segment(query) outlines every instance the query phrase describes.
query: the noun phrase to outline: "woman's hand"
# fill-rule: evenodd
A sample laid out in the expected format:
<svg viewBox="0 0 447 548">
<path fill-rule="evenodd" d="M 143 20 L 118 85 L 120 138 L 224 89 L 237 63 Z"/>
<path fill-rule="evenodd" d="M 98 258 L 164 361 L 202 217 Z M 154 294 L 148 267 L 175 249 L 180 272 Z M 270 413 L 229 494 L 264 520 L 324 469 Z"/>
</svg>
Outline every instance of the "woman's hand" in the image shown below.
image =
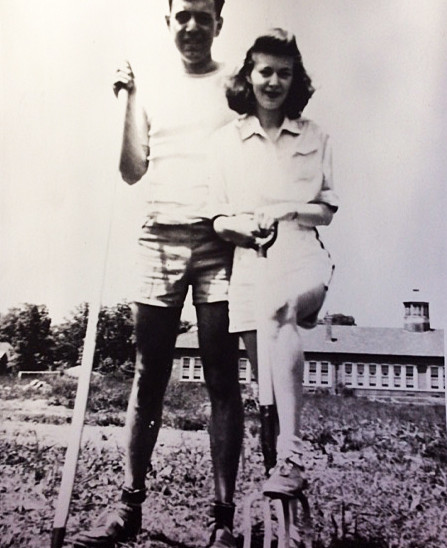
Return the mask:
<svg viewBox="0 0 447 548">
<path fill-rule="evenodd" d="M 297 203 L 284 202 L 276 204 L 262 207 L 255 210 L 255 218 L 261 228 L 268 227 L 273 221 L 290 220 L 294 220 L 300 225 L 306 227 L 313 227 L 330 224 L 335 210 L 325 203 L 312 202 L 306 203 Z"/>
<path fill-rule="evenodd" d="M 114 94 L 118 96 L 119 91 L 122 89 L 126 89 L 128 92 L 130 94 L 136 91 L 135 80 L 134 74 L 131 67 L 130 63 L 128 61 L 124 61 L 117 69 L 114 76 L 113 87 Z"/>
<path fill-rule="evenodd" d="M 223 239 L 231 242 L 238 246 L 249 248 L 256 248 L 256 241 L 260 234 L 259 226 L 253 215 L 245 213 L 231 216 L 220 216 L 215 219 L 213 225 L 215 232 Z"/>
<path fill-rule="evenodd" d="M 286 220 L 292 220 L 297 218 L 298 216 L 295 205 L 292 203 L 283 202 L 281 203 L 260 207 L 255 210 L 255 217 L 261 229 L 267 230 L 270 227 L 277 221 Z"/>
</svg>

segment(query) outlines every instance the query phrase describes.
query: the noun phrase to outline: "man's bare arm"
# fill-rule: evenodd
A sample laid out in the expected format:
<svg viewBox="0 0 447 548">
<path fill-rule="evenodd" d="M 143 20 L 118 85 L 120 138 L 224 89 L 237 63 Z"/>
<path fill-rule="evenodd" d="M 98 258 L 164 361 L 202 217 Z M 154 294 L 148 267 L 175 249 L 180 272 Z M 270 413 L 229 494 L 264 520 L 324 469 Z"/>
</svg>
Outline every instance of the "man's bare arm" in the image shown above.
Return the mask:
<svg viewBox="0 0 447 548">
<path fill-rule="evenodd" d="M 123 135 L 119 167 L 123 180 L 129 184 L 133 184 L 139 181 L 147 171 L 148 165 L 149 142 L 148 137 L 149 126 L 147 117 L 141 105 L 139 105 L 134 75 L 130 65 L 127 61 L 118 69 L 114 85 L 114 91 L 117 96 L 121 89 L 127 90 L 128 97 L 123 131 Z"/>
</svg>

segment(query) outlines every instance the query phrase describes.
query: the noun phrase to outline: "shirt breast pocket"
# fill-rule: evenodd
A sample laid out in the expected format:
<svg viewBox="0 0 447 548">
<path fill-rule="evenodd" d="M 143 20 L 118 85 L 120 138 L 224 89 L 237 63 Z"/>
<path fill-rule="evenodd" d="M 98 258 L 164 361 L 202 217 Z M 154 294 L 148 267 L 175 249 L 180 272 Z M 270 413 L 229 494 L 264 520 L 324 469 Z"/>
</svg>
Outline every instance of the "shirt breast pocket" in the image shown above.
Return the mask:
<svg viewBox="0 0 447 548">
<path fill-rule="evenodd" d="M 309 182 L 321 177 L 322 169 L 322 161 L 320 148 L 317 143 L 311 142 L 306 143 L 301 143 L 295 147 L 292 157 L 291 171 L 294 175 L 295 182 Z"/>
</svg>

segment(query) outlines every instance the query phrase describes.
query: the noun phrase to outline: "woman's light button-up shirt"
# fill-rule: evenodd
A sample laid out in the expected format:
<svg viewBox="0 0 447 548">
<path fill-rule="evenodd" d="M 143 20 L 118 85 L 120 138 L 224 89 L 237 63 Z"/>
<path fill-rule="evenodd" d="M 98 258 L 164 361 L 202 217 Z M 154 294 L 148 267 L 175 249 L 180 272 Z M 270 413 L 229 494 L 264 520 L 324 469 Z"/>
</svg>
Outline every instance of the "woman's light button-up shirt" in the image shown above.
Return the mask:
<svg viewBox="0 0 447 548">
<path fill-rule="evenodd" d="M 257 207 L 282 202 L 325 203 L 335 210 L 338 206 L 338 199 L 333 189 L 332 168 L 332 156 L 329 138 L 314 122 L 303 118 L 296 120 L 285 118 L 274 140 L 270 139 L 255 116 L 243 115 L 217 132 L 211 144 L 210 166 L 213 191 L 213 213 L 234 214 L 253 211 Z"/>
</svg>

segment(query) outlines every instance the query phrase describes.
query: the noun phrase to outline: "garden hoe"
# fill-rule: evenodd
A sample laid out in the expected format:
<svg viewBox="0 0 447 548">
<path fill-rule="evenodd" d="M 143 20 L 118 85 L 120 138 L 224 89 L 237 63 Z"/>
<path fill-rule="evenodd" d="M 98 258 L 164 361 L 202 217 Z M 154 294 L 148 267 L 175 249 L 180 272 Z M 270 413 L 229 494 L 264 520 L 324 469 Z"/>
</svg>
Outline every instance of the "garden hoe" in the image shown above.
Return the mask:
<svg viewBox="0 0 447 548">
<path fill-rule="evenodd" d="M 73 489 L 81 442 L 88 397 L 95 350 L 97 325 L 100 311 L 109 249 L 114 199 L 113 195 L 108 222 L 108 228 L 101 265 L 102 270 L 96 294 L 89 304 L 87 326 L 83 349 L 80 373 L 72 418 L 71 433 L 67 447 L 61 482 L 52 531 L 51 548 L 61 548 L 64 542 L 71 498 Z M 122 88 L 119 92 L 119 102 L 125 110 L 127 103 L 127 92 Z"/>
<path fill-rule="evenodd" d="M 261 434 L 261 447 L 263 455 L 265 470 L 267 476 L 276 463 L 276 441 L 278 424 L 271 368 L 274 357 L 271 353 L 268 324 L 268 319 L 265 308 L 265 296 L 268 291 L 267 262 L 267 251 L 274 243 L 277 236 L 278 224 L 276 223 L 270 236 L 262 241 L 257 248 L 256 314 L 257 320 L 257 346 L 258 376 Z M 254 492 L 245 499 L 243 523 L 244 532 L 244 543 L 243 548 L 251 548 L 252 528 L 252 512 L 254 504 L 261 501 L 264 527 L 263 548 L 271 548 L 274 539 L 273 529 L 274 515 L 277 522 L 277 548 L 290 548 L 296 540 L 296 523 L 298 511 L 297 499 L 281 498 L 272 499 L 264 496 L 259 492 Z M 303 510 L 304 535 L 300 540 L 305 547 L 311 547 L 310 531 L 311 527 L 310 510 L 307 498 L 302 492 L 298 498 L 301 503 Z"/>
</svg>

